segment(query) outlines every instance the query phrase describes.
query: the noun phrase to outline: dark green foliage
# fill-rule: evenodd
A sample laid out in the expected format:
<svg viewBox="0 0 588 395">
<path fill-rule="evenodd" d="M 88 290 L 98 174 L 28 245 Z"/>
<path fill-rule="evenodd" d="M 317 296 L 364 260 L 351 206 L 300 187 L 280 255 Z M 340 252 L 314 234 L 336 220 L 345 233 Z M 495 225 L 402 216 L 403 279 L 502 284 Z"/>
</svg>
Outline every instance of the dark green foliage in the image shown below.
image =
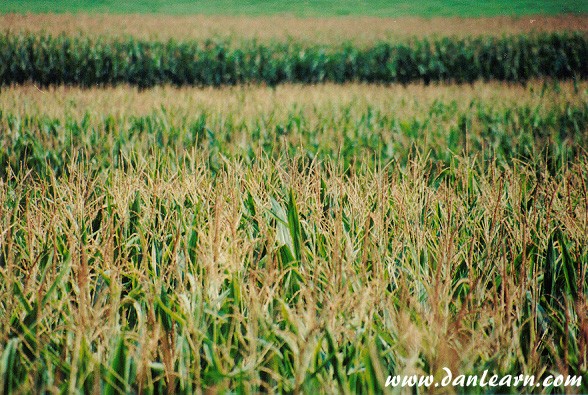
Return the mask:
<svg viewBox="0 0 588 395">
<path fill-rule="evenodd" d="M 414 39 L 404 43 L 378 43 L 366 48 L 357 48 L 349 44 L 338 47 L 329 47 L 292 42 L 264 44 L 250 41 L 238 46 L 226 41 L 184 42 L 149 42 L 130 38 L 113 41 L 101 38 L 38 35 L 5 33 L 0 39 L 0 85 L 31 83 L 42 85 L 67 84 L 84 86 L 111 85 L 125 83 L 145 87 L 161 84 L 211 86 L 257 83 L 272 85 L 283 83 L 310 83 L 358 81 L 372 83 L 405 83 L 421 81 L 427 84 L 435 81 L 464 83 L 479 80 L 497 80 L 523 83 L 531 78 L 584 79 L 588 76 L 588 39 L 583 33 L 557 33 L 537 35 L 521 35 L 498 38 L 494 37 Z"/>
</svg>

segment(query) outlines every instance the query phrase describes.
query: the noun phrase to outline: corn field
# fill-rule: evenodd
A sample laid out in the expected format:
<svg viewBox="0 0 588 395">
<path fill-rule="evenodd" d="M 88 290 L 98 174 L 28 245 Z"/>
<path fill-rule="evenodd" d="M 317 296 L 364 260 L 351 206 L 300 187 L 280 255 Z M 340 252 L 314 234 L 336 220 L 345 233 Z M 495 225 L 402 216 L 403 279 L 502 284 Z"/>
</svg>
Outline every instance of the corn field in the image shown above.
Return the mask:
<svg viewBox="0 0 588 395">
<path fill-rule="evenodd" d="M 442 167 L 451 165 L 457 155 L 476 158 L 482 162 L 495 161 L 503 165 L 511 165 L 514 161 L 541 162 L 554 174 L 561 167 L 584 155 L 588 142 L 588 103 L 586 99 L 586 83 L 567 85 L 567 89 L 579 91 L 582 98 L 550 103 L 558 86 L 537 85 L 536 100 L 505 106 L 496 97 L 491 100 L 475 99 L 459 105 L 454 101 L 431 100 L 426 108 L 423 103 L 412 105 L 397 101 L 390 103 L 401 108 L 387 108 L 373 100 L 360 106 L 351 100 L 332 111 L 332 99 L 319 110 L 302 109 L 299 100 L 288 107 L 272 105 L 265 100 L 257 105 L 270 106 L 267 110 L 239 114 L 237 108 L 247 105 L 248 90 L 236 90 L 232 95 L 237 97 L 231 112 L 219 111 L 211 105 L 200 105 L 196 114 L 191 106 L 183 105 L 179 108 L 160 107 L 141 114 L 114 114 L 89 112 L 50 116 L 41 112 L 5 108 L 0 114 L 0 125 L 3 130 L 0 140 L 0 176 L 7 177 L 10 172 L 31 172 L 43 176 L 50 172 L 62 175 L 74 156 L 83 161 L 79 154 L 92 158 L 93 166 L 100 170 L 123 169 L 128 165 L 125 158 L 134 163 L 134 156 L 155 154 L 173 162 L 180 168 L 196 150 L 199 156 L 205 156 L 208 169 L 215 174 L 225 166 L 224 157 L 251 165 L 261 156 L 276 159 L 287 153 L 291 158 L 301 152 L 308 160 L 338 158 L 341 167 L 347 171 L 394 161 L 406 166 L 414 154 L 426 156 L 431 164 Z M 400 117 L 396 112 L 403 107 L 406 115 Z M 359 90 L 364 94 L 370 88 L 363 86 Z M 166 95 L 176 95 L 173 90 Z"/>
<path fill-rule="evenodd" d="M 54 36 L 41 34 L 5 32 L 0 38 L 0 85 L 31 83 L 43 86 L 64 84 L 91 87 L 97 85 L 131 84 L 144 88 L 162 84 L 208 86 L 231 85 L 249 83 L 263 83 L 271 86 L 283 83 L 364 82 L 373 83 L 446 82 L 469 83 L 479 80 L 493 80 L 525 83 L 532 78 L 573 79 L 578 80 L 588 78 L 588 41 L 585 33 L 560 32 L 528 35 L 521 34 L 501 37 L 439 38 L 418 38 L 394 44 L 383 42 L 362 46 L 353 45 L 325 46 L 287 42 L 259 43 L 255 40 L 236 43 L 226 40 L 207 40 L 200 42 L 170 40 L 166 42 L 148 41 L 131 38 L 119 39 L 64 35 Z"/>
<path fill-rule="evenodd" d="M 429 374 L 440 378 L 444 366 L 464 374 L 477 374 L 486 369 L 498 374 L 577 374 L 585 379 L 576 391 L 588 391 L 588 187 L 588 85 L 583 81 L 529 81 L 526 86 L 478 83 L 472 87 L 344 85 L 258 87 L 229 87 L 199 91 L 165 87 L 141 90 L 128 86 L 101 89 L 4 87 L 0 93 L 0 378 L 3 393 L 259 393 L 385 393 L 388 374 Z M 48 44 L 65 43 L 90 48 L 89 42 L 60 38 Z M 516 388 L 500 387 L 496 393 L 518 393 Z M 544 393 L 560 392 L 561 388 L 541 388 Z"/>
</svg>

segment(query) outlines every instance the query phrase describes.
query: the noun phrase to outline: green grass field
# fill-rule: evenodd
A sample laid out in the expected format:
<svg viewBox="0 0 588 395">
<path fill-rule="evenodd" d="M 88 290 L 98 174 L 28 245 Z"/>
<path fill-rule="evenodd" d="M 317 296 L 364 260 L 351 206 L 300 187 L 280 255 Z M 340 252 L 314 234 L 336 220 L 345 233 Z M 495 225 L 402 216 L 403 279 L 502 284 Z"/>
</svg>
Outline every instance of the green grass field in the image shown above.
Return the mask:
<svg viewBox="0 0 588 395">
<path fill-rule="evenodd" d="M 286 14 L 301 16 L 336 16 L 357 15 L 391 17 L 413 16 L 430 17 L 456 16 L 471 17 L 507 15 L 519 16 L 524 15 L 552 15 L 565 13 L 582 14 L 588 13 L 588 2 L 580 0 L 570 0 L 566 1 L 548 0 L 535 1 L 527 0 L 518 1 L 492 0 L 482 2 L 453 0 L 449 1 L 424 0 L 419 2 L 404 0 L 374 0 L 370 1 L 334 0 L 324 0 L 297 2 L 290 2 L 275 0 L 250 0 L 246 1 L 230 0 L 200 1 L 172 0 L 167 1 L 159 0 L 130 0 L 126 1 L 104 0 L 97 1 L 85 0 L 68 1 L 64 0 L 48 1 L 40 0 L 0 1 L 0 12 L 37 13 L 55 12 L 60 13 L 68 12 L 113 13 L 157 13 L 182 15 L 186 14 L 251 15 L 263 15 Z"/>
</svg>

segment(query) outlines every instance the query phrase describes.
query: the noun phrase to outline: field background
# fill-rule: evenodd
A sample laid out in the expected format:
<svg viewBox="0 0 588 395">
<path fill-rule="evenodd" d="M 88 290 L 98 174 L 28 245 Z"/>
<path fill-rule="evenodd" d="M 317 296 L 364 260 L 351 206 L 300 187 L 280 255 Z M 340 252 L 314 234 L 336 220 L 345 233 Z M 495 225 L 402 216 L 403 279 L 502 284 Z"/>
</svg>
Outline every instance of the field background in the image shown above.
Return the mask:
<svg viewBox="0 0 588 395">
<path fill-rule="evenodd" d="M 2 31 L 21 32 L 44 32 L 54 34 L 79 34 L 90 37 L 101 36 L 111 37 L 130 36 L 142 39 L 206 40 L 211 38 L 232 39 L 236 41 L 256 39 L 264 42 L 294 40 L 301 42 L 328 44 L 339 44 L 346 41 L 359 45 L 365 45 L 384 40 L 404 40 L 414 36 L 457 36 L 518 34 L 534 32 L 588 31 L 588 15 L 559 15 L 551 16 L 463 18 L 459 17 L 441 18 L 437 17 L 431 18 L 407 17 L 397 19 L 360 16 L 348 17 L 317 17 L 301 18 L 281 15 L 240 17 L 221 15 L 185 15 L 171 16 L 167 15 L 39 14 L 0 14 L 0 27 Z"/>
<path fill-rule="evenodd" d="M 70 1 L 64 0 L 51 1 L 35 0 L 24 0 L 18 1 L 11 0 L 0 3 L 0 12 L 39 13 L 49 12 L 134 13 L 157 13 L 182 15 L 187 14 L 230 15 L 259 15 L 288 14 L 298 16 L 335 16 L 356 15 L 386 17 L 396 17 L 411 16 L 434 17 L 459 16 L 470 17 L 506 15 L 527 15 L 573 13 L 588 13 L 588 4 L 581 0 L 564 1 L 552 0 L 533 1 L 529 0 L 515 1 L 502 0 L 476 1 L 463 1 L 455 0 L 449 1 L 425 0 L 417 2 L 404 0 L 374 0 L 368 1 L 338 0 L 326 0 L 295 2 L 275 0 L 251 0 L 245 1 L 231 0 L 197 1 L 174 0 L 170 1 L 146 1 L 134 0 L 126 1 L 104 0 L 99 1 L 83 0 Z"/>
</svg>

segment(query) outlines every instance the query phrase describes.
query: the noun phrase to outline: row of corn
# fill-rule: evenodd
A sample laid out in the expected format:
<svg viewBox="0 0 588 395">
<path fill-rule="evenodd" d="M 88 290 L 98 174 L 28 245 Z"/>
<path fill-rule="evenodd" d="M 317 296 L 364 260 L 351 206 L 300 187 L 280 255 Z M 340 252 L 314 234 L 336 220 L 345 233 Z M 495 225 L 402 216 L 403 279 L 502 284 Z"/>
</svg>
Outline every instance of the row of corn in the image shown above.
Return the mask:
<svg viewBox="0 0 588 395">
<path fill-rule="evenodd" d="M 0 38 L 0 85 L 31 83 L 43 85 L 66 84 L 85 86 L 127 84 L 147 87 L 160 84 L 210 86 L 256 83 L 271 85 L 283 83 L 310 83 L 359 81 L 368 83 L 451 82 L 465 83 L 480 80 L 497 80 L 523 83 L 531 78 L 584 79 L 588 76 L 588 37 L 582 33 L 559 32 L 560 33 L 486 37 L 457 38 L 451 37 L 414 39 L 401 43 L 379 42 L 367 47 L 359 47 L 349 43 L 338 46 L 326 46 L 288 42 L 261 43 L 256 41 L 236 43 L 224 40 L 191 41 L 179 42 L 171 40 L 166 42 L 145 41 L 132 38 L 114 39 L 78 36 L 4 33 Z"/>
</svg>

